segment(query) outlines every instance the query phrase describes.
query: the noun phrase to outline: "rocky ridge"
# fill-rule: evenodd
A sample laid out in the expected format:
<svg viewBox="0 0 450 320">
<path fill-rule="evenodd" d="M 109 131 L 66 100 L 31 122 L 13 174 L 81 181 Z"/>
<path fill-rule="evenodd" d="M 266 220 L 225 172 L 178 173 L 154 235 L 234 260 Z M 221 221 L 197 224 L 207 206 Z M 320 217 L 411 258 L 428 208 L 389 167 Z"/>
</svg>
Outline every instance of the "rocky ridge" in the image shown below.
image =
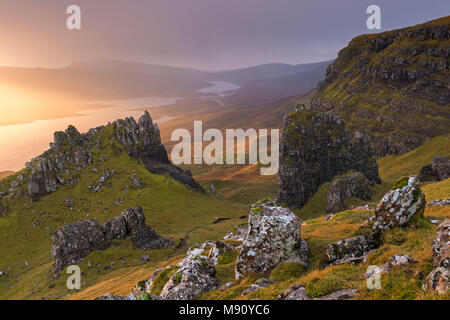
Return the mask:
<svg viewBox="0 0 450 320">
<path fill-rule="evenodd" d="M 322 183 L 330 181 L 336 176 L 352 170 L 361 172 L 367 180 L 378 183 L 381 181 L 378 172 L 378 166 L 370 146 L 368 135 L 364 132 L 350 133 L 346 131 L 343 119 L 337 115 L 305 110 L 299 110 L 285 117 L 283 132 L 280 144 L 280 166 L 278 175 L 280 189 L 279 200 L 291 206 L 301 208 L 314 194 Z"/>
<path fill-rule="evenodd" d="M 450 113 L 449 109 L 450 93 L 448 81 L 449 73 L 450 16 L 439 19 L 415 26 L 386 32 L 359 36 L 350 41 L 349 45 L 340 51 L 336 60 L 328 68 L 325 79 L 318 86 L 318 92 L 311 102 L 311 109 L 319 111 L 338 113 L 346 120 L 351 131 L 356 131 L 364 126 L 372 137 L 371 144 L 377 157 L 389 154 L 402 154 L 417 147 L 428 138 L 448 133 L 450 126 Z"/>
</svg>

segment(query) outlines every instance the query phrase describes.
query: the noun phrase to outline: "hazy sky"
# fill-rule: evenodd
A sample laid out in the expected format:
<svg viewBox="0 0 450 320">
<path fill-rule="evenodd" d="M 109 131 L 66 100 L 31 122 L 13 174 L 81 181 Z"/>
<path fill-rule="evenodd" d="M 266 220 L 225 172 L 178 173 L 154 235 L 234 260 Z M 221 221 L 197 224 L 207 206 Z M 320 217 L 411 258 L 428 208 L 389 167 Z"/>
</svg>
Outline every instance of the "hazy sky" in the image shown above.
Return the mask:
<svg viewBox="0 0 450 320">
<path fill-rule="evenodd" d="M 27 0 L 0 0 L 0 65 L 56 67 L 64 66 L 77 59 L 108 58 L 143 61 L 152 63 L 210 69 L 239 67 L 271 62 L 299 63 L 320 61 L 334 58 L 339 50 L 355 35 L 371 32 L 366 28 L 366 9 L 370 3 L 380 5 L 382 12 L 382 31 L 416 24 L 448 15 L 450 11 L 450 1 L 445 0 L 236 0 Z M 66 8 L 73 3 L 82 8 L 82 31 L 69 31 L 66 27 Z"/>
</svg>

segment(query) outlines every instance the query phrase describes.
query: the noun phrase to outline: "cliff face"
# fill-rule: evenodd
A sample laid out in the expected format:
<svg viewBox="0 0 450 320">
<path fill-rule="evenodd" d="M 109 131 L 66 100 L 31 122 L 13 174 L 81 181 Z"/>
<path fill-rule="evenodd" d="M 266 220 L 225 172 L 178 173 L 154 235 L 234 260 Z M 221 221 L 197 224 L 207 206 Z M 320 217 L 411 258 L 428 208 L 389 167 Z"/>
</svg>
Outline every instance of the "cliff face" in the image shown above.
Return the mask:
<svg viewBox="0 0 450 320">
<path fill-rule="evenodd" d="M 344 122 L 339 115 L 305 110 L 299 110 L 286 116 L 280 147 L 280 158 L 279 181 L 280 191 L 279 200 L 292 206 L 300 208 L 306 204 L 322 183 L 332 180 L 335 176 L 352 170 L 361 172 L 368 180 L 379 183 L 378 167 L 371 149 L 368 135 L 364 132 L 350 133 L 346 131 Z"/>
<path fill-rule="evenodd" d="M 449 68 L 450 44 L 450 16 L 417 26 L 376 34 L 358 36 L 351 41 L 348 46 L 340 51 L 335 62 L 328 67 L 326 77 L 318 86 L 318 93 L 311 102 L 311 109 L 337 113 L 345 119 L 348 127 L 353 132 L 364 126 L 372 137 L 372 145 L 376 156 L 383 156 L 389 154 L 399 154 L 412 150 L 422 143 L 426 138 L 444 134 L 450 132 L 450 97 Z"/>
</svg>

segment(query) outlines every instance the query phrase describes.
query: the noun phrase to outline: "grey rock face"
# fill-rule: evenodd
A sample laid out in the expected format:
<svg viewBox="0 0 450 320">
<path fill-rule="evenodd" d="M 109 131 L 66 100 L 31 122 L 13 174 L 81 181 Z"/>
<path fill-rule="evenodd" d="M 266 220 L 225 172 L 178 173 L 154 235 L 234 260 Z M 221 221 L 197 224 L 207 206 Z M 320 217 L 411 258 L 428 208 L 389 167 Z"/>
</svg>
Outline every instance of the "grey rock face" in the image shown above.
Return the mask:
<svg viewBox="0 0 450 320">
<path fill-rule="evenodd" d="M 98 300 L 117 301 L 132 300 L 136 300 L 136 298 L 134 295 L 126 296 L 119 296 L 114 294 L 108 293 L 106 293 L 95 299 Z"/>
<path fill-rule="evenodd" d="M 242 296 L 247 295 L 253 292 L 266 288 L 275 283 L 274 281 L 264 278 L 260 278 L 253 284 L 248 288 L 242 292 Z"/>
<path fill-rule="evenodd" d="M 229 244 L 225 242 L 221 241 L 215 241 L 214 245 L 210 250 L 208 256 L 215 264 L 217 264 L 218 258 L 225 253 L 231 251 L 235 250 L 235 248 Z"/>
<path fill-rule="evenodd" d="M 80 262 L 85 257 L 95 250 L 103 250 L 107 248 L 111 245 L 111 240 L 118 239 L 125 239 L 126 236 L 131 235 L 134 248 L 145 250 L 165 248 L 174 246 L 174 241 L 160 236 L 151 228 L 145 224 L 145 217 L 140 207 L 124 210 L 121 216 L 109 220 L 101 227 L 96 220 L 89 220 L 77 222 L 67 225 L 56 231 L 52 237 L 52 256 L 55 263 L 55 272 L 61 271 L 64 266 L 75 264 Z"/>
<path fill-rule="evenodd" d="M 344 121 L 337 115 L 305 110 L 300 110 L 287 116 L 284 123 L 283 133 L 280 144 L 280 168 L 278 173 L 280 190 L 279 198 L 281 202 L 300 208 L 306 204 L 322 183 L 330 181 L 337 175 L 342 174 L 350 170 L 359 171 L 370 181 L 380 183 L 377 164 L 370 145 L 368 136 L 365 132 L 346 133 Z"/>
<path fill-rule="evenodd" d="M 160 133 L 157 125 L 153 123 L 149 114 L 147 112 L 136 122 L 132 117 L 116 121 L 105 127 L 92 128 L 85 134 L 80 134 L 75 127 L 71 126 L 64 132 L 54 132 L 54 142 L 50 144 L 50 149 L 27 163 L 27 169 L 29 173 L 24 179 L 31 197 L 35 199 L 55 191 L 62 186 L 76 184 L 79 180 L 79 172 L 93 163 L 93 154 L 90 150 L 98 150 L 103 148 L 95 135 L 111 125 L 114 129 L 115 138 L 124 146 L 115 150 L 119 153 L 125 150 L 130 155 L 143 161 L 147 169 L 154 173 L 168 173 L 175 179 L 198 191 L 203 191 L 202 187 L 194 180 L 190 174 L 171 164 L 160 138 Z M 102 192 L 102 187 L 114 174 L 114 170 L 106 170 L 100 177 L 98 182 L 92 184 L 89 188 L 95 192 Z M 108 156 L 103 156 L 98 161 L 103 162 L 108 160 Z M 142 186 L 137 178 L 131 182 Z M 99 171 L 93 168 L 94 173 Z"/>
<path fill-rule="evenodd" d="M 447 293 L 449 289 L 450 269 L 450 219 L 446 218 L 437 228 L 436 237 L 431 246 L 434 259 L 433 264 L 435 268 L 432 271 L 426 278 L 424 285 L 425 290 L 435 291 L 439 294 L 443 294 Z"/>
<path fill-rule="evenodd" d="M 53 260 L 55 261 L 55 271 L 57 272 L 61 271 L 64 266 L 71 265 L 78 263 L 91 252 L 94 250 L 102 250 L 107 248 L 109 244 L 100 225 L 94 220 L 86 220 L 67 225 L 56 231 L 52 237 L 52 241 L 53 243 L 51 252 Z"/>
<path fill-rule="evenodd" d="M 308 262 L 308 256 L 301 238 L 301 220 L 288 209 L 273 205 L 270 201 L 261 201 L 253 205 L 249 217 L 249 230 L 244 242 L 242 250 L 237 259 L 236 270 L 236 278 L 238 279 L 245 274 L 255 272 L 266 272 L 277 266 L 279 263 L 287 261 L 301 263 L 307 266 Z"/>
<path fill-rule="evenodd" d="M 197 191 L 204 192 L 204 190 L 192 177 L 188 172 L 186 172 L 170 163 L 167 153 L 164 146 L 161 142 L 159 129 L 156 123 L 153 122 L 147 110 L 137 123 L 133 118 L 127 118 L 123 120 L 119 120 L 113 123 L 115 133 L 117 140 L 123 144 L 126 150 L 129 155 L 142 160 L 147 169 L 151 172 L 158 174 L 167 173 L 173 178 Z"/>
<path fill-rule="evenodd" d="M 421 182 L 428 181 L 442 181 L 450 177 L 450 156 L 443 156 L 435 155 L 431 165 L 427 165 L 422 168 L 419 174 L 419 179 Z"/>
<path fill-rule="evenodd" d="M 393 267 L 400 265 L 405 265 L 410 264 L 417 263 L 417 261 L 413 259 L 410 255 L 406 255 L 396 254 L 391 257 L 387 263 L 383 264 L 380 268 L 376 270 L 376 269 L 371 272 L 367 272 L 364 274 L 366 278 L 371 278 L 375 277 L 375 276 L 385 272 L 389 272 Z"/>
<path fill-rule="evenodd" d="M 328 244 L 326 250 L 326 257 L 329 263 L 336 265 L 339 264 L 353 262 L 358 263 L 362 261 L 370 250 L 377 248 L 379 244 L 372 236 L 368 234 L 354 237 L 339 241 L 335 243 Z"/>
<path fill-rule="evenodd" d="M 305 288 L 301 285 L 295 285 L 288 289 L 278 296 L 277 300 L 313 300 L 306 293 L 306 292 Z"/>
<path fill-rule="evenodd" d="M 126 220 L 121 216 L 114 218 L 107 221 L 103 224 L 103 230 L 105 234 L 106 239 L 110 240 L 115 239 L 124 239 L 127 233 L 127 227 Z"/>
<path fill-rule="evenodd" d="M 196 258 L 188 259 L 177 272 L 174 273 L 164 287 L 160 296 L 167 300 L 189 300 L 201 293 L 216 289 L 220 284 L 216 276 L 216 272 L 213 261 L 199 254 Z"/>
<path fill-rule="evenodd" d="M 327 195 L 328 206 L 327 207 L 327 212 L 336 213 L 347 209 L 346 200 L 352 197 L 356 197 L 363 200 L 370 200 L 372 192 L 373 183 L 365 178 L 363 174 L 358 172 L 344 176 L 346 177 L 335 179 L 333 182 Z"/>
<path fill-rule="evenodd" d="M 394 227 L 403 225 L 409 221 L 414 215 L 422 215 L 424 211 L 426 203 L 424 193 L 420 190 L 418 176 L 410 176 L 406 182 L 405 178 L 405 185 L 394 190 L 392 190 L 385 194 L 378 204 L 375 213 L 375 221 L 373 227 L 374 231 L 381 231 L 393 228 Z"/>
</svg>

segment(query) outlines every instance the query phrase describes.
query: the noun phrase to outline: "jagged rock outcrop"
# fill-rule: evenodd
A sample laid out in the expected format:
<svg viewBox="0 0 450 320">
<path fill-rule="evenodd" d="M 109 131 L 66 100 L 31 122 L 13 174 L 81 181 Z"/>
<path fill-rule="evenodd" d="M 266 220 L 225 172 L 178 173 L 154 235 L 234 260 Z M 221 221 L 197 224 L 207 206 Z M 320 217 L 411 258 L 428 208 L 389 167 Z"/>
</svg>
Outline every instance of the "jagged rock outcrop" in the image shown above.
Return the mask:
<svg viewBox="0 0 450 320">
<path fill-rule="evenodd" d="M 331 186 L 327 194 L 327 212 L 335 213 L 347 209 L 346 200 L 352 197 L 355 197 L 364 200 L 370 200 L 372 193 L 372 189 L 373 183 L 365 178 L 363 174 L 356 172 L 357 173 L 352 173 L 336 179 L 332 182 Z"/>
<path fill-rule="evenodd" d="M 34 159 L 27 164 L 25 179 L 23 183 L 26 184 L 30 196 L 35 199 L 55 191 L 60 187 L 75 184 L 79 181 L 81 170 L 94 163 L 93 152 L 107 148 L 113 148 L 117 154 L 126 151 L 129 155 L 142 160 L 149 172 L 161 174 L 167 173 L 173 178 L 185 184 L 194 190 L 204 192 L 203 188 L 193 179 L 190 173 L 186 172 L 170 163 L 166 150 L 161 142 L 159 130 L 157 124 L 153 122 L 147 111 L 137 122 L 132 118 L 127 118 L 123 120 L 118 120 L 108 125 L 91 129 L 85 134 L 80 134 L 75 127 L 71 126 L 64 132 L 54 132 L 54 142 L 50 144 L 50 149 Z M 95 192 L 101 192 L 103 187 L 114 174 L 114 169 L 109 169 L 101 173 L 98 182 L 91 184 L 88 188 Z M 102 145 L 100 134 L 111 129 L 112 126 L 114 135 L 110 137 L 111 141 L 110 145 Z M 133 176 L 132 183 L 141 187 L 140 180 Z M 101 156 L 97 161 L 104 162 L 108 160 L 108 156 Z M 93 172 L 99 172 L 94 167 Z"/>
<path fill-rule="evenodd" d="M 134 248 L 145 250 L 173 247 L 174 243 L 172 240 L 159 236 L 154 230 L 145 224 L 145 217 L 140 207 L 124 210 L 120 216 L 109 220 L 104 223 L 103 227 L 95 220 L 88 220 L 76 222 L 65 226 L 55 231 L 52 237 L 52 257 L 55 263 L 55 273 L 61 271 L 64 266 L 75 264 L 80 262 L 94 250 L 103 250 L 107 248 L 111 245 L 111 240 L 118 239 L 124 239 L 130 234 Z"/>
<path fill-rule="evenodd" d="M 279 197 L 280 201 L 299 208 L 305 205 L 323 182 L 330 181 L 337 175 L 342 174 L 350 170 L 359 171 L 370 181 L 380 183 L 378 172 L 378 166 L 371 150 L 368 135 L 362 131 L 350 134 L 346 131 L 344 122 L 341 117 L 337 115 L 305 110 L 300 110 L 288 115 L 285 120 L 280 149 L 279 185 L 280 189 Z"/>
<path fill-rule="evenodd" d="M 255 272 L 267 272 L 278 265 L 279 263 L 287 261 L 300 263 L 306 266 L 308 265 L 308 251 L 306 242 L 301 240 L 301 220 L 289 209 L 280 207 L 275 201 L 266 199 L 256 203 L 252 206 L 248 221 L 249 229 L 241 251 L 237 259 L 235 273 L 237 280 L 244 274 Z"/>
<path fill-rule="evenodd" d="M 216 289 L 219 287 L 220 283 L 216 276 L 216 272 L 213 261 L 205 256 L 198 254 L 200 255 L 190 256 L 184 259 L 180 265 L 180 269 L 173 274 L 170 279 L 165 285 L 161 292 L 161 298 L 168 300 L 189 300 L 201 293 Z"/>
<path fill-rule="evenodd" d="M 248 288 L 242 292 L 242 296 L 244 296 L 256 291 L 266 288 L 270 286 L 275 283 L 275 282 L 269 279 L 264 278 L 260 278 L 253 284 Z"/>
<path fill-rule="evenodd" d="M 190 172 L 186 172 L 170 163 L 167 153 L 161 142 L 159 129 L 156 123 L 153 122 L 148 112 L 144 114 L 137 123 L 133 118 L 127 118 L 123 120 L 119 120 L 113 123 L 116 139 L 124 145 L 129 155 L 142 160 L 146 167 L 150 172 L 159 174 L 163 173 L 167 173 L 173 178 L 195 190 L 204 192 L 203 187 L 196 182 L 192 177 Z"/>
<path fill-rule="evenodd" d="M 450 100 L 450 92 L 448 84 L 449 51 L 448 46 L 450 18 L 446 17 L 420 25 L 371 35 L 359 36 L 350 41 L 349 45 L 340 51 L 336 60 L 329 66 L 324 80 L 319 83 L 317 93 L 311 102 L 311 109 L 319 111 L 338 113 L 345 119 L 350 130 L 355 131 L 364 126 L 372 138 L 370 142 L 377 158 L 388 154 L 400 154 L 413 150 L 428 138 L 445 134 L 450 132 L 450 110 L 447 105 Z"/>
<path fill-rule="evenodd" d="M 419 174 L 419 179 L 421 182 L 430 181 L 442 181 L 450 177 L 450 156 L 443 156 L 435 155 L 433 158 L 432 164 L 424 166 L 421 170 Z"/>
<path fill-rule="evenodd" d="M 218 259 L 219 257 L 227 252 L 236 250 L 235 249 L 232 245 L 231 245 L 223 241 L 215 241 L 214 245 L 213 246 L 210 250 L 208 256 L 216 265 L 218 263 Z"/>
<path fill-rule="evenodd" d="M 439 294 L 446 294 L 449 290 L 450 268 L 450 219 L 446 218 L 437 228 L 436 237 L 431 246 L 433 253 L 433 259 L 434 257 L 433 266 L 435 267 L 426 278 L 424 285 L 425 290 L 435 291 Z"/>
<path fill-rule="evenodd" d="M 366 235 L 356 236 L 351 238 L 328 244 L 326 250 L 326 255 L 327 261 L 331 264 L 336 265 L 346 263 L 358 263 L 364 260 L 365 256 L 372 250 L 379 246 L 379 241 L 375 238 L 368 234 Z"/>
<path fill-rule="evenodd" d="M 392 190 L 385 194 L 378 204 L 375 213 L 375 219 L 373 227 L 374 231 L 381 231 L 404 225 L 414 216 L 419 215 L 423 215 L 426 203 L 425 196 L 419 187 L 419 181 L 417 176 L 411 176 L 408 178 L 403 178 L 397 181 Z"/>
<path fill-rule="evenodd" d="M 450 206 L 450 198 L 446 198 L 448 199 L 437 199 L 427 203 L 428 206 L 439 206 L 441 207 L 446 206 Z"/>
</svg>

